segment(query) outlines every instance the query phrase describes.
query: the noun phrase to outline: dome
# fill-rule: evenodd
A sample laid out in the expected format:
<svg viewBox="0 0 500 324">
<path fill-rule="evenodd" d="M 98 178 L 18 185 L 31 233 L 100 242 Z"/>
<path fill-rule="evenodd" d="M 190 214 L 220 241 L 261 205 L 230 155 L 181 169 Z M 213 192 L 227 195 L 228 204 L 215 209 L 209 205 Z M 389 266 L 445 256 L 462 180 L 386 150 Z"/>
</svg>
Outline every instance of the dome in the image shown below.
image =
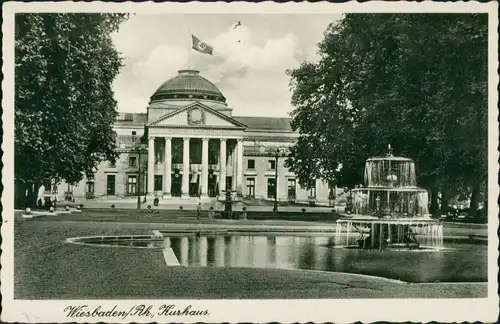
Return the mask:
<svg viewBox="0 0 500 324">
<path fill-rule="evenodd" d="M 213 101 L 225 104 L 226 99 L 217 87 L 212 83 L 203 77 L 199 75 L 199 71 L 195 70 L 180 70 L 178 75 L 164 82 L 155 92 L 151 97 L 151 101 L 167 101 L 190 100 L 203 100 Z"/>
</svg>

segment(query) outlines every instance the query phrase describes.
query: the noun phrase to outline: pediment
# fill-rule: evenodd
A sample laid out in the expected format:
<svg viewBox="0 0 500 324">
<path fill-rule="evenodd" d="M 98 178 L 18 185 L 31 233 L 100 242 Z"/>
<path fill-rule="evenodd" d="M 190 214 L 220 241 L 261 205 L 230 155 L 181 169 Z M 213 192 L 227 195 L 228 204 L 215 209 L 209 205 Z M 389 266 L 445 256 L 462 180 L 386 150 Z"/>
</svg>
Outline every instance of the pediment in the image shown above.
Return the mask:
<svg viewBox="0 0 500 324">
<path fill-rule="evenodd" d="M 199 102 L 195 102 L 195 103 L 166 114 L 148 124 L 148 126 L 157 127 L 192 127 L 201 128 L 205 127 L 238 128 L 246 128 L 246 126 L 230 117 L 223 114 Z"/>
</svg>

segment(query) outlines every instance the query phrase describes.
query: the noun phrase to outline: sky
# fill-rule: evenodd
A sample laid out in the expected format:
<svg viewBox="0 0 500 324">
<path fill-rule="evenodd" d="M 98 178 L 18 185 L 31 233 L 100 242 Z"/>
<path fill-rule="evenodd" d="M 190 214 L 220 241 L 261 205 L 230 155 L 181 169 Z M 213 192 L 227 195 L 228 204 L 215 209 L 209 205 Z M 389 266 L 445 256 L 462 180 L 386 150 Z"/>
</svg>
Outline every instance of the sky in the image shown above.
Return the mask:
<svg viewBox="0 0 500 324">
<path fill-rule="evenodd" d="M 124 58 L 124 65 L 114 84 L 115 98 L 118 102 L 118 110 L 122 112 L 146 113 L 150 97 L 162 83 L 178 74 L 178 70 L 188 68 L 188 59 L 190 54 L 190 68 L 199 70 L 201 75 L 216 85 L 224 95 L 235 116 L 287 117 L 293 108 L 291 104 L 290 79 L 285 73 L 287 69 L 297 68 L 305 60 L 317 61 L 317 43 L 323 39 L 323 34 L 329 25 L 342 17 L 336 14 L 314 15 L 282 14 L 223 14 L 162 14 L 160 15 L 132 15 L 112 37 L 118 51 Z M 215 49 L 213 55 L 202 54 L 190 49 L 191 45 L 191 33 Z M 241 21 L 241 26 L 233 27 L 237 21 Z"/>
</svg>

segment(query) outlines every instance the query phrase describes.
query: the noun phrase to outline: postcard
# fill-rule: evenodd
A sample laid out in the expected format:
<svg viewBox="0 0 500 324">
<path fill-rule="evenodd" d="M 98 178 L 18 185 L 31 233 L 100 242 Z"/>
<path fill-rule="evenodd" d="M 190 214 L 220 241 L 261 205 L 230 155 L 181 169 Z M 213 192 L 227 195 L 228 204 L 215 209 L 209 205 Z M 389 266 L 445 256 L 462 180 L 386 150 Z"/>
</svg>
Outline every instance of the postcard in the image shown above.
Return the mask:
<svg viewBox="0 0 500 324">
<path fill-rule="evenodd" d="M 495 322 L 498 314 L 498 99 L 498 3 L 372 3 L 145 3 L 9 2 L 3 5 L 2 257 L 1 264 L 2 322 L 52 322 L 127 323 L 208 322 L 330 322 L 339 323 L 384 321 Z"/>
</svg>

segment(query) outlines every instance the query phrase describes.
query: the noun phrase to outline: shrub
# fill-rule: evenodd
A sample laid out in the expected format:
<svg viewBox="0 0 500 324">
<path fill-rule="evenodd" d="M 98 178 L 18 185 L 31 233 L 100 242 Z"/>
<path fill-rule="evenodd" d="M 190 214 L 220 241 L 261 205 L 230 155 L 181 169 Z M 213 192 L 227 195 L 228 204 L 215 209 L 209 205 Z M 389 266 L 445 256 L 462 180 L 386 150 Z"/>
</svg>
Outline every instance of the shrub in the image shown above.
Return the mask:
<svg viewBox="0 0 500 324">
<path fill-rule="evenodd" d="M 245 211 L 248 209 L 245 207 L 243 207 L 242 210 Z"/>
<path fill-rule="evenodd" d="M 180 212 L 181 211 L 183 210 L 183 206 L 181 205 L 179 208 Z"/>
<path fill-rule="evenodd" d="M 25 213 L 28 215 L 32 214 L 31 213 L 31 208 L 27 207 L 25 210 Z"/>
<path fill-rule="evenodd" d="M 112 210 L 113 209 L 116 207 L 113 203 L 111 206 Z"/>
<path fill-rule="evenodd" d="M 70 209 L 69 205 L 65 205 L 65 210 L 67 211 L 71 210 Z"/>
<path fill-rule="evenodd" d="M 300 210 L 304 213 L 307 211 L 305 210 L 307 209 L 303 208 Z"/>
<path fill-rule="evenodd" d="M 213 211 L 214 209 L 213 205 L 212 207 L 211 205 L 210 210 Z"/>
<path fill-rule="evenodd" d="M 54 212 L 55 208 L 54 210 L 54 207 L 51 206 L 49 209 L 49 210 L 51 213 Z"/>
</svg>

